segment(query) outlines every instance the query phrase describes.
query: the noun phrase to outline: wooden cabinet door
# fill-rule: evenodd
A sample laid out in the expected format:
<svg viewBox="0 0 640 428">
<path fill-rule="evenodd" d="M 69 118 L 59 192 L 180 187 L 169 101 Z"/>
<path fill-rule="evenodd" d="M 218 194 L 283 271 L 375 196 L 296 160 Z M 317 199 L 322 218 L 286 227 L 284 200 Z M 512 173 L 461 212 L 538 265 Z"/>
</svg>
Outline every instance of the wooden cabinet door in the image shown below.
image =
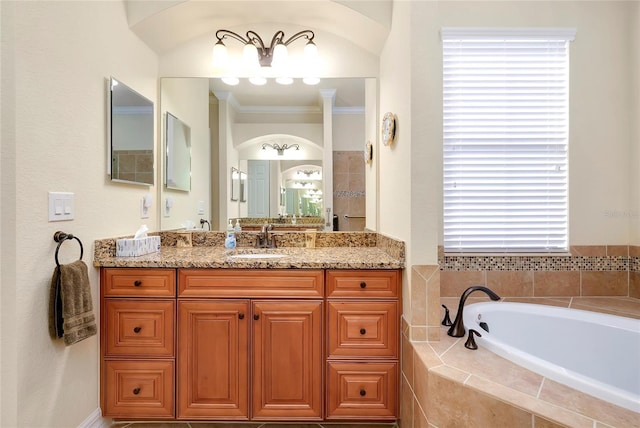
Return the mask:
<svg viewBox="0 0 640 428">
<path fill-rule="evenodd" d="M 244 420 L 248 419 L 248 360 L 249 300 L 209 300 L 207 301 L 179 301 L 178 306 L 178 374 L 177 407 L 178 419 L 227 419 Z"/>
<path fill-rule="evenodd" d="M 322 301 L 253 301 L 253 354 L 252 419 L 257 420 L 322 420 L 323 379 L 322 374 Z"/>
</svg>

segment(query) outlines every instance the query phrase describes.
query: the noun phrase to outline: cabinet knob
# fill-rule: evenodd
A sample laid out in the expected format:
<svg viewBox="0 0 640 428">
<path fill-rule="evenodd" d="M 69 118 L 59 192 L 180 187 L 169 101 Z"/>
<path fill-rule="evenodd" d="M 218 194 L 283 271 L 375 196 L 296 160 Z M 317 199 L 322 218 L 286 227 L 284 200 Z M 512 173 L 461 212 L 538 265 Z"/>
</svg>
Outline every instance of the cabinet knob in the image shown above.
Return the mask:
<svg viewBox="0 0 640 428">
<path fill-rule="evenodd" d="M 259 320 L 259 316 L 260 318 L 259 313 L 258 315 L 257 313 L 253 315 L 253 319 L 255 320 Z"/>
<path fill-rule="evenodd" d="M 360 281 L 360 287 L 364 289 L 364 287 L 365 289 L 367 285 L 366 282 L 362 281 L 361 283 Z"/>
<path fill-rule="evenodd" d="M 141 327 L 138 326 L 133 329 L 133 330 L 135 333 L 139 333 L 141 331 Z"/>
<path fill-rule="evenodd" d="M 245 315 L 244 313 L 239 313 L 238 316 L 239 319 L 242 320 L 244 319 Z"/>
<path fill-rule="evenodd" d="M 360 330 L 360 334 L 363 335 L 367 334 L 366 333 L 366 329 L 365 328 L 361 328 Z"/>
<path fill-rule="evenodd" d="M 366 395 L 366 391 L 365 389 L 361 389 L 359 393 L 361 394 L 359 395 L 364 397 Z"/>
<path fill-rule="evenodd" d="M 136 395 L 138 395 L 140 393 L 140 389 L 141 388 L 137 387 L 133 390 L 133 394 Z"/>
<path fill-rule="evenodd" d="M 134 286 L 138 287 L 138 286 L 142 285 L 142 281 L 140 280 L 135 280 L 134 282 Z"/>
</svg>

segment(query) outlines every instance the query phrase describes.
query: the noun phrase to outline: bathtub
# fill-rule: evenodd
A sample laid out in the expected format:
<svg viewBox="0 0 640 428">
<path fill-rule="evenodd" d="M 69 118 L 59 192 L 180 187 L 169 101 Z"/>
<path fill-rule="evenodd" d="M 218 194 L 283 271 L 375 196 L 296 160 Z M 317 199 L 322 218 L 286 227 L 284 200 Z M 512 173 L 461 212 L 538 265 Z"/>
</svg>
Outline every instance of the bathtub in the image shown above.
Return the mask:
<svg viewBox="0 0 640 428">
<path fill-rule="evenodd" d="M 476 337 L 477 344 L 513 362 L 552 380 L 635 412 L 640 412 L 640 320 L 580 310 L 533 304 L 501 302 L 474 303 L 465 307 L 463 319 L 466 328 L 477 330 L 483 337 Z M 479 323 L 486 323 L 489 333 L 481 327 Z"/>
</svg>

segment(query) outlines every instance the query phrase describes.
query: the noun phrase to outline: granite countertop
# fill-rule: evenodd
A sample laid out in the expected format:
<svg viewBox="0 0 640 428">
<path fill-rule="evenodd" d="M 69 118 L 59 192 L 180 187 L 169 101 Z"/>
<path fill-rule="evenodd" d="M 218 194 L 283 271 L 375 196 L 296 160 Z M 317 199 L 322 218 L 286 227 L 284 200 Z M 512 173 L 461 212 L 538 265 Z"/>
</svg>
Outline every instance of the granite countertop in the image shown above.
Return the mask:
<svg viewBox="0 0 640 428">
<path fill-rule="evenodd" d="M 139 267 L 184 268 L 279 269 L 404 269 L 404 242 L 370 232 L 338 232 L 318 233 L 315 248 L 304 248 L 304 233 L 296 232 L 282 232 L 277 235 L 279 247 L 274 249 L 255 249 L 255 235 L 250 232 L 242 233 L 238 243 L 239 247 L 233 250 L 227 250 L 223 247 L 224 233 L 216 232 L 195 232 L 192 237 L 192 246 L 182 247 L 177 245 L 176 233 L 168 232 L 160 232 L 162 245 L 159 252 L 133 257 L 115 257 L 115 238 L 95 241 L 94 260 L 94 267 Z M 264 258 L 247 258 L 246 254 L 255 254 L 268 255 Z"/>
</svg>

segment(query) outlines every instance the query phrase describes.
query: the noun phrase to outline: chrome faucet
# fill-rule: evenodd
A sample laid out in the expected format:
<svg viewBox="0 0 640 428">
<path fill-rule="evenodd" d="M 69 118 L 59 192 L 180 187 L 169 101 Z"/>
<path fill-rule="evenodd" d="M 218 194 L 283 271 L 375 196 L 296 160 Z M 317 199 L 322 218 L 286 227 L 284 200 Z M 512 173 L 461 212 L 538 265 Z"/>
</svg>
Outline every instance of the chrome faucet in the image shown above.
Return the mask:
<svg viewBox="0 0 640 428">
<path fill-rule="evenodd" d="M 256 248 L 276 248 L 275 240 L 274 236 L 269 233 L 273 228 L 273 224 L 266 224 L 262 226 L 261 231 L 257 238 L 256 244 Z"/>
<path fill-rule="evenodd" d="M 465 334 L 465 329 L 463 319 L 463 310 L 465 302 L 468 296 L 472 293 L 476 291 L 483 291 L 494 301 L 502 299 L 495 293 L 487 287 L 476 285 L 478 286 L 472 286 L 466 289 L 462 294 L 459 303 L 457 313 L 455 319 L 453 323 L 450 327 L 447 332 L 448 335 L 454 337 L 463 337 Z"/>
</svg>

